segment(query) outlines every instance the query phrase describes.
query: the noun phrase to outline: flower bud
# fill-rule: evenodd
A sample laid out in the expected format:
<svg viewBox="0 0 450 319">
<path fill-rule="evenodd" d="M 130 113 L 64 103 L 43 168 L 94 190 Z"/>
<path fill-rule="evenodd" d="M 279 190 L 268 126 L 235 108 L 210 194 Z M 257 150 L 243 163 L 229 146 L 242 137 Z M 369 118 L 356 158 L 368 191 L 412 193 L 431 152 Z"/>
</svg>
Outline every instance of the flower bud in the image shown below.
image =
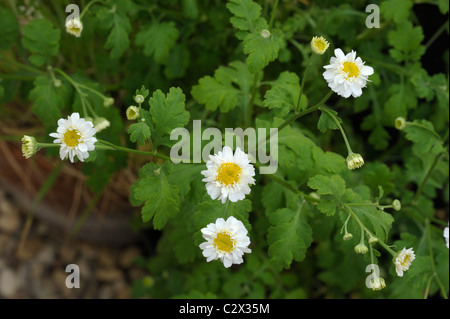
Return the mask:
<svg viewBox="0 0 450 319">
<path fill-rule="evenodd" d="M 329 45 L 328 41 L 324 38 L 322 36 L 318 37 L 317 38 L 316 36 L 312 38 L 310 45 L 313 52 L 319 55 L 323 55 L 326 51 L 328 49 Z"/>
<path fill-rule="evenodd" d="M 368 248 L 367 247 L 364 243 L 362 243 L 358 244 L 358 245 L 354 247 L 355 252 L 359 254 L 366 254 L 368 252 Z"/>
<path fill-rule="evenodd" d="M 364 164 L 364 160 L 362 156 L 360 154 L 356 153 L 350 153 L 346 160 L 348 168 L 349 169 L 351 170 L 362 167 Z"/>
<path fill-rule="evenodd" d="M 108 107 L 109 107 L 114 104 L 114 99 L 110 97 L 106 98 L 105 98 L 103 102 L 103 106 L 107 108 Z"/>
<path fill-rule="evenodd" d="M 62 84 L 61 80 L 57 79 L 54 79 L 53 81 L 53 85 L 56 87 L 60 87 Z"/>
<path fill-rule="evenodd" d="M 139 104 L 143 103 L 145 99 L 143 95 L 139 94 L 134 97 L 134 101 Z"/>
<path fill-rule="evenodd" d="M 265 29 L 261 31 L 261 36 L 265 39 L 266 39 L 270 38 L 271 34 L 269 30 Z"/>
<path fill-rule="evenodd" d="M 126 111 L 126 116 L 128 120 L 136 120 L 139 116 L 140 115 L 139 108 L 135 106 L 132 105 L 131 107 L 130 105 Z"/>
<path fill-rule="evenodd" d="M 31 136 L 24 135 L 22 139 L 21 138 L 22 146 L 22 152 L 24 157 L 27 158 L 27 159 L 32 157 L 37 151 L 37 143 L 35 138 Z"/>
<path fill-rule="evenodd" d="M 379 277 L 374 277 L 370 282 L 372 290 L 374 291 L 378 291 L 386 287 L 385 280 L 383 278 Z"/>
<path fill-rule="evenodd" d="M 378 238 L 376 237 L 372 237 L 374 236 L 370 237 L 368 241 L 370 245 L 373 245 L 377 243 L 378 242 Z"/>
<path fill-rule="evenodd" d="M 396 117 L 395 124 L 395 128 L 399 130 L 403 130 L 405 128 L 406 124 L 406 120 L 402 117 L 398 117 L 397 119 Z"/>
<path fill-rule="evenodd" d="M 102 117 L 98 117 L 100 118 L 96 118 L 93 123 L 94 124 L 94 128 L 99 132 L 105 129 L 110 126 L 110 122 L 106 119 Z"/>
<path fill-rule="evenodd" d="M 394 210 L 399 211 L 401 210 L 401 202 L 397 199 L 395 199 L 392 204 L 392 205 L 394 209 Z"/>
<path fill-rule="evenodd" d="M 343 240 L 346 241 L 351 240 L 353 237 L 354 236 L 350 233 L 345 233 L 344 237 L 343 235 Z"/>
</svg>

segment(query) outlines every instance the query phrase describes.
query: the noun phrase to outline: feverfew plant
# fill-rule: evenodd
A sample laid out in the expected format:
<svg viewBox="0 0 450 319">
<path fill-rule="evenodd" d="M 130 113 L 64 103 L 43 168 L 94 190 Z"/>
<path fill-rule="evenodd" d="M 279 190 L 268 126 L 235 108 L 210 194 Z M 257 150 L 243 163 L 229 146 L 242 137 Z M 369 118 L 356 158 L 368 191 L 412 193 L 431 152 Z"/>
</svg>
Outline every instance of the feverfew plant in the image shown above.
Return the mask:
<svg viewBox="0 0 450 319">
<path fill-rule="evenodd" d="M 366 28 L 362 1 L 349 1 L 329 3 L 244 0 L 210 1 L 153 1 L 150 6 L 141 1 L 106 0 L 86 2 L 78 18 L 61 21 L 65 8 L 42 3 L 37 16 L 22 15 L 11 1 L 0 5 L 0 95 L 3 134 L 22 133 L 7 139 L 17 141 L 25 160 L 34 161 L 36 156 L 48 156 L 82 171 L 90 190 L 99 195 L 116 173 L 137 172 L 129 191 L 130 208 L 137 212 L 134 230 L 152 229 L 158 239 L 151 243 L 151 255 L 138 262 L 149 273 L 135 282 L 132 296 L 158 298 L 346 298 L 447 298 L 449 289 L 448 210 L 448 102 L 448 51 L 440 50 L 438 38 L 448 36 L 447 5 L 442 0 L 429 5 L 443 21 L 427 38 L 416 14 L 425 8 L 412 0 L 380 1 L 381 28 Z M 440 61 L 438 71 L 425 63 L 430 60 Z M 268 162 L 277 169 L 267 174 Z M 439 52 L 438 56 L 426 56 L 430 52 Z"/>
</svg>

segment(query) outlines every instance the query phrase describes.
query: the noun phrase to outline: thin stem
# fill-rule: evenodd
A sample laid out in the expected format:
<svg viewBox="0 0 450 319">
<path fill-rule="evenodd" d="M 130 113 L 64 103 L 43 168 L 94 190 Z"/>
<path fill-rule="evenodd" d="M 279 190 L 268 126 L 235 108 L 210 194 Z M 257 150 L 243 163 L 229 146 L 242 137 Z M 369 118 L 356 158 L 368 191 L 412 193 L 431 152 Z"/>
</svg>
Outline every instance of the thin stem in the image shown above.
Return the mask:
<svg viewBox="0 0 450 319">
<path fill-rule="evenodd" d="M 125 152 L 138 154 L 143 155 L 152 156 L 167 160 L 172 160 L 167 156 L 157 152 L 150 152 L 137 150 L 119 146 L 109 142 L 102 140 L 98 140 L 98 142 L 111 147 L 111 148 L 116 150 Z"/>
<path fill-rule="evenodd" d="M 37 74 L 46 76 L 47 74 L 47 73 L 36 68 L 28 65 L 26 65 L 16 61 L 7 59 L 4 59 L 4 61 L 11 65 Z"/>
<path fill-rule="evenodd" d="M 300 104 L 303 93 L 306 76 L 313 58 L 314 54 L 312 52 L 308 60 L 303 76 L 301 84 L 300 91 L 298 99 L 295 110 L 297 112 L 301 111 L 300 110 Z"/>
<path fill-rule="evenodd" d="M 347 212 L 352 215 L 352 216 L 361 228 L 368 234 L 373 237 L 377 237 L 371 232 L 367 229 L 367 228 L 360 220 L 347 204 L 344 204 L 344 208 L 346 208 Z M 378 243 L 385 249 L 393 256 L 397 255 L 396 254 L 388 245 L 384 243 L 384 241 L 379 238 L 378 239 Z"/>
<path fill-rule="evenodd" d="M 279 1 L 280 0 L 275 0 L 274 6 L 273 6 L 270 19 L 269 26 L 269 30 L 271 30 L 274 22 L 274 19 L 276 14 L 277 8 Z"/>
<path fill-rule="evenodd" d="M 287 126 L 294 122 L 299 118 L 312 112 L 316 110 L 326 102 L 332 94 L 334 92 L 330 90 L 330 91 L 320 102 L 313 106 L 303 111 L 293 115 L 287 120 L 279 126 L 277 132 L 278 132 Z M 270 139 L 272 135 L 273 134 L 269 133 L 266 136 L 266 141 Z"/>
<path fill-rule="evenodd" d="M 427 240 L 429 253 L 431 261 L 431 265 L 433 273 L 440 288 L 442 296 L 446 299 L 448 299 L 446 292 L 446 290 L 442 283 L 438 274 L 437 273 L 435 265 L 433 249 L 432 250 L 431 239 L 430 223 L 429 219 L 425 219 L 426 224 Z"/>
<path fill-rule="evenodd" d="M 435 274 L 434 274 L 432 275 L 431 275 L 428 281 L 424 295 L 424 299 L 427 299 L 428 297 L 429 292 L 432 280 L 434 278 Z"/>
<path fill-rule="evenodd" d="M 428 41 L 425 45 L 425 49 L 428 50 L 428 49 L 434 42 L 446 29 L 447 25 L 449 21 L 447 18 L 447 21 L 444 23 L 442 25 Z"/>
<path fill-rule="evenodd" d="M 254 76 L 253 86 L 252 87 L 251 94 L 248 106 L 246 121 L 246 127 L 249 127 L 251 123 L 253 112 L 254 101 L 255 99 L 257 86 L 258 84 L 258 80 L 259 72 L 256 72 Z"/>
<path fill-rule="evenodd" d="M 81 15 L 80 13 L 80 20 L 89 9 L 89 7 L 96 3 L 106 3 L 106 1 L 99 0 L 95 0 L 90 2 L 84 7 L 84 9 L 82 11 Z"/>
<path fill-rule="evenodd" d="M 426 183 L 431 175 L 431 173 L 437 164 L 439 160 L 440 156 L 440 154 L 437 154 L 431 166 L 429 167 L 427 172 L 424 178 L 419 186 L 413 199 L 412 202 L 413 203 L 415 204 L 419 198 L 423 190 Z"/>
<path fill-rule="evenodd" d="M 327 108 L 321 107 L 320 106 L 320 110 L 326 112 L 329 116 L 333 118 L 334 121 L 338 127 L 341 133 L 348 151 L 348 153 L 349 155 L 353 153 L 353 152 L 347 138 L 345 133 L 341 125 L 337 119 L 332 112 L 330 112 Z"/>
</svg>

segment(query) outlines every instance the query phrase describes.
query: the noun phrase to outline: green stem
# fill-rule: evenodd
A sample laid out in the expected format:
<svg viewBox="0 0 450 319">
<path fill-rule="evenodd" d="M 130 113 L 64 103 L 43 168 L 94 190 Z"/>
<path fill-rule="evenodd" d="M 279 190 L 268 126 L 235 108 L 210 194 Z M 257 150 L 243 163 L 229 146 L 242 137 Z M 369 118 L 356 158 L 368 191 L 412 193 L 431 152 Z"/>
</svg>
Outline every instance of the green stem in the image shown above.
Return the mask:
<svg viewBox="0 0 450 319">
<path fill-rule="evenodd" d="M 428 50 L 428 49 L 434 42 L 446 29 L 447 25 L 449 21 L 447 18 L 447 21 L 444 23 L 442 25 L 434 34 L 425 45 L 425 49 Z"/>
<path fill-rule="evenodd" d="M 6 63 L 7 61 L 7 64 L 17 67 L 30 72 L 45 76 L 48 74 L 34 67 L 27 65 L 21 63 L 13 60 L 5 59 L 4 60 Z"/>
<path fill-rule="evenodd" d="M 430 225 L 430 221 L 427 219 L 425 220 L 426 224 L 427 240 L 429 253 L 431 261 L 431 265 L 433 273 L 440 288 L 442 296 L 446 299 L 448 299 L 445 288 L 442 283 L 438 274 L 437 273 L 435 265 L 433 249 L 432 248 Z"/>
<path fill-rule="evenodd" d="M 115 145 L 115 144 L 102 140 L 98 140 L 98 142 L 107 146 L 111 147 L 111 148 L 116 150 L 125 152 L 138 154 L 157 157 L 166 160 L 172 160 L 167 156 L 155 151 L 156 152 L 139 151 L 141 150 L 132 149 Z"/>
<path fill-rule="evenodd" d="M 344 208 L 346 208 L 347 212 L 352 215 L 352 217 L 364 231 L 368 234 L 373 237 L 376 237 L 373 233 L 368 230 L 367 228 L 360 220 L 347 204 L 344 204 Z M 385 245 L 384 241 L 379 238 L 378 239 L 378 243 L 394 257 L 395 257 L 396 253 L 386 244 Z"/>
<path fill-rule="evenodd" d="M 254 102 L 256 94 L 256 90 L 258 85 L 258 80 L 259 72 L 256 72 L 254 76 L 253 86 L 252 87 L 251 94 L 248 106 L 246 121 L 246 127 L 249 127 L 251 124 L 253 113 Z"/>
<path fill-rule="evenodd" d="M 432 280 L 434 278 L 435 274 L 434 274 L 432 275 L 431 275 L 428 281 L 424 295 L 424 299 L 427 299 L 428 297 L 429 292 Z"/>
<path fill-rule="evenodd" d="M 96 3 L 106 3 L 106 1 L 99 0 L 96 0 L 89 2 L 84 8 L 82 11 L 80 15 L 80 20 L 81 20 L 85 13 L 88 12 L 88 11 L 90 7 L 91 6 Z"/>
<path fill-rule="evenodd" d="M 341 125 L 337 119 L 332 112 L 330 112 L 327 108 L 323 107 L 318 108 L 322 111 L 326 112 L 329 116 L 333 118 L 334 121 L 338 127 L 344 140 L 346 146 L 348 151 L 348 153 L 350 156 L 353 152 L 347 138 L 345 133 Z"/>
<path fill-rule="evenodd" d="M 273 6 L 270 19 L 269 26 L 269 30 L 271 30 L 274 22 L 274 20 L 276 13 L 279 1 L 280 0 L 275 0 L 274 6 Z"/>
<path fill-rule="evenodd" d="M 277 133 L 287 126 L 294 122 L 299 118 L 312 112 L 316 110 L 326 102 L 332 94 L 334 92 L 330 90 L 330 91 L 320 102 L 313 106 L 303 111 L 293 115 L 287 120 L 278 127 Z M 266 135 L 266 141 L 271 139 L 272 134 L 270 132 Z"/>
<path fill-rule="evenodd" d="M 300 104 L 303 93 L 306 76 L 313 58 L 314 54 L 315 53 L 311 53 L 311 54 L 307 62 L 307 63 L 303 76 L 301 84 L 300 91 L 297 103 L 295 109 L 296 113 L 300 111 Z"/>
<path fill-rule="evenodd" d="M 432 164 L 428 169 L 426 174 L 424 178 L 418 188 L 414 197 L 412 201 L 413 204 L 416 204 L 423 190 L 426 183 L 431 175 L 431 174 L 433 170 L 439 161 L 440 155 L 439 153 L 438 155 L 436 155 Z"/>
</svg>

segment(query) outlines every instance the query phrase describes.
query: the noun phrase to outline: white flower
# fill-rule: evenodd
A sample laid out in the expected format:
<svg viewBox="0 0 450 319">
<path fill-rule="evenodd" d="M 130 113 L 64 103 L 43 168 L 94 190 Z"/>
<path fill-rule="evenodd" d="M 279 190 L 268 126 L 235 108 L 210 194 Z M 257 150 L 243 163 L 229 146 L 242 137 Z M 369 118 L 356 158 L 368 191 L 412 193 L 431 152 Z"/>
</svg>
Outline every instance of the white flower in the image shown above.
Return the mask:
<svg viewBox="0 0 450 319">
<path fill-rule="evenodd" d="M 80 19 L 78 18 L 73 18 L 69 20 L 67 20 L 65 25 L 66 29 L 66 32 L 76 37 L 80 37 L 83 27 L 83 25 Z"/>
<path fill-rule="evenodd" d="M 341 49 L 335 49 L 335 57 L 331 57 L 329 65 L 323 66 L 326 70 L 323 75 L 329 86 L 334 92 L 343 97 L 347 98 L 351 95 L 354 97 L 359 97 L 362 93 L 362 88 L 365 87 L 368 80 L 368 76 L 374 73 L 373 67 L 365 66 L 360 57 L 356 58 L 356 52 L 353 51 L 345 55 Z"/>
<path fill-rule="evenodd" d="M 402 117 L 397 117 L 394 123 L 395 127 L 399 130 L 403 130 L 406 126 L 406 120 Z"/>
<path fill-rule="evenodd" d="M 329 42 L 324 38 L 322 36 L 318 37 L 314 36 L 316 37 L 313 37 L 310 44 L 311 46 L 312 51 L 317 54 L 322 55 L 325 53 L 329 46 Z"/>
<path fill-rule="evenodd" d="M 449 227 L 446 227 L 444 230 L 443 235 L 445 239 L 447 248 L 449 248 Z"/>
<path fill-rule="evenodd" d="M 401 277 L 403 276 L 403 272 L 408 270 L 409 269 L 412 262 L 415 258 L 415 256 L 414 252 L 412 248 L 407 249 L 404 247 L 402 251 L 399 252 L 396 256 L 394 260 L 395 269 L 396 271 L 398 276 Z"/>
<path fill-rule="evenodd" d="M 58 127 L 56 133 L 51 133 L 50 136 L 55 138 L 54 143 L 61 144 L 60 151 L 60 158 L 63 160 L 68 157 L 73 164 L 74 158 L 76 155 L 82 162 L 89 157 L 88 151 L 93 151 L 95 147 L 94 143 L 98 140 L 94 136 L 96 132 L 93 123 L 82 118 L 80 118 L 79 113 L 74 113 L 67 118 L 58 120 Z"/>
<path fill-rule="evenodd" d="M 199 246 L 203 251 L 203 256 L 207 258 L 207 262 L 214 260 L 220 259 L 226 268 L 228 268 L 233 264 L 239 264 L 243 263 L 243 257 L 244 253 L 251 253 L 251 249 L 248 248 L 250 241 L 249 237 L 247 235 L 248 232 L 242 222 L 231 216 L 226 221 L 222 218 L 218 218 L 215 223 L 211 223 L 201 230 L 201 231 L 206 242 L 200 244 Z"/>
<path fill-rule="evenodd" d="M 25 135 L 24 135 L 21 141 L 22 143 L 22 152 L 24 157 L 27 158 L 27 159 L 32 157 L 37 151 L 37 143 L 35 138 L 31 136 Z"/>
<path fill-rule="evenodd" d="M 255 170 L 248 157 L 238 146 L 234 154 L 230 147 L 225 146 L 222 152 L 219 151 L 217 155 L 210 155 L 210 159 L 206 164 L 207 169 L 201 172 L 205 177 L 202 181 L 206 182 L 206 190 L 212 199 L 220 199 L 224 204 L 228 199 L 233 202 L 245 199 L 245 195 L 250 194 L 250 188 L 248 184 L 254 184 L 255 182 L 253 177 L 255 174 Z"/>
</svg>

